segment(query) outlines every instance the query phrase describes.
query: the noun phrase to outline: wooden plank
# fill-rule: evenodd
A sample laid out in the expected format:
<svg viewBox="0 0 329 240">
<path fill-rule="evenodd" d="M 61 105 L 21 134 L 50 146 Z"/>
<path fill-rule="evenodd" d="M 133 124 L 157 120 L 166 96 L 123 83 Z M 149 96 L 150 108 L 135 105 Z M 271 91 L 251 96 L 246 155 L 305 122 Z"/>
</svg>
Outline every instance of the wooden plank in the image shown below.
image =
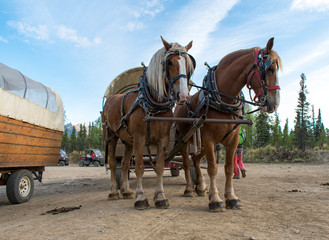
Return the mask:
<svg viewBox="0 0 329 240">
<path fill-rule="evenodd" d="M 57 165 L 60 151 L 62 136 L 62 132 L 38 126 L 7 117 L 0 116 L 0 169 L 6 169 L 16 167 L 28 167 L 51 166 Z"/>
<path fill-rule="evenodd" d="M 42 166 L 57 165 L 58 163 L 59 154 L 53 155 L 40 155 L 36 154 L 32 155 L 9 154 L 0 154 L 0 160 L 1 158 L 0 167 L 8 167 L 29 166 Z"/>
<path fill-rule="evenodd" d="M 50 129 L 45 128 L 27 123 L 16 120 L 15 119 L 7 118 L 6 119 L 2 116 L 0 116 L 0 132 L 7 132 L 15 134 L 26 135 L 44 138 L 52 139 L 61 140 L 62 136 L 62 132 Z"/>
<path fill-rule="evenodd" d="M 22 154 L 36 154 L 34 153 L 43 154 L 55 154 L 59 155 L 59 152 L 60 144 L 56 144 L 56 145 L 50 147 L 38 146 L 24 145 L 12 144 L 0 143 L 0 147 L 1 151 L 0 152 L 6 154 L 15 154 L 13 153 Z"/>
<path fill-rule="evenodd" d="M 7 133 L 1 133 L 0 136 L 0 143 L 15 144 L 23 145 L 27 144 L 31 146 L 42 146 L 46 147 L 59 146 L 57 145 L 61 143 L 61 141 L 48 139 L 44 139 L 35 137 L 25 136 L 18 135 Z M 1 153 L 1 149 L 0 151 Z"/>
</svg>

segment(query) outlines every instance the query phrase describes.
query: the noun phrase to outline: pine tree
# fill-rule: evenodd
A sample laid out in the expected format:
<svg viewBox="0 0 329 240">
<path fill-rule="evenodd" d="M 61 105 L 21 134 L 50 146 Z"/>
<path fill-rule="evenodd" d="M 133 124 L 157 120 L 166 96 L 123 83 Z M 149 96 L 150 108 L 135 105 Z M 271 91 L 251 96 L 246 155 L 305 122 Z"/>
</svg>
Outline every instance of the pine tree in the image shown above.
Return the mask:
<svg viewBox="0 0 329 240">
<path fill-rule="evenodd" d="M 244 144 L 244 147 L 249 148 L 253 148 L 255 143 L 256 130 L 254 126 L 255 124 L 251 125 L 251 126 L 249 125 L 243 126 L 244 130 L 245 130 L 246 140 Z M 249 120 L 250 120 L 254 123 L 256 122 L 256 118 L 255 115 L 249 114 L 244 117 Z M 250 112 L 251 110 L 251 108 L 249 104 L 246 104 L 245 106 L 245 110 L 246 112 Z"/>
<path fill-rule="evenodd" d="M 72 132 L 70 139 L 71 152 L 74 151 L 78 150 L 77 149 L 77 141 L 76 130 L 74 126 Z"/>
<path fill-rule="evenodd" d="M 270 127 L 272 128 L 271 139 L 271 145 L 276 146 L 274 147 L 279 147 L 282 143 L 282 131 L 281 129 L 279 117 L 277 112 L 275 113 L 275 117 L 274 124 Z"/>
<path fill-rule="evenodd" d="M 69 152 L 70 148 L 69 139 L 67 129 L 65 129 L 63 135 L 61 146 L 61 150 L 62 148 L 65 152 Z"/>
<path fill-rule="evenodd" d="M 270 131 L 269 118 L 268 114 L 264 113 L 265 112 L 260 112 L 257 117 L 255 126 L 256 128 L 256 138 L 257 136 L 256 145 L 258 147 L 263 147 L 269 144 L 270 144 Z"/>
<path fill-rule="evenodd" d="M 295 146 L 300 149 L 305 150 L 306 146 L 306 144 L 309 144 L 310 139 L 309 135 L 310 131 L 310 116 L 308 115 L 309 111 L 309 102 L 307 102 L 306 95 L 308 93 L 306 85 L 306 77 L 302 72 L 301 77 L 300 84 L 301 90 L 300 88 L 298 102 L 296 112 L 295 126 L 294 133 L 295 133 L 294 142 Z"/>
<path fill-rule="evenodd" d="M 288 119 L 287 117 L 284 127 L 282 135 L 282 146 L 286 148 L 292 149 L 291 140 L 291 134 L 289 134 Z"/>
<path fill-rule="evenodd" d="M 314 134 L 315 142 L 319 143 L 318 142 L 321 134 L 322 128 L 323 123 L 322 125 L 321 112 L 321 111 L 319 108 L 318 115 L 315 125 L 314 130 Z M 323 130 L 324 130 L 324 126 L 323 126 Z"/>
<path fill-rule="evenodd" d="M 100 116 L 99 118 L 90 124 L 89 125 L 89 131 L 88 140 L 88 144 L 94 148 L 102 149 L 102 140 L 103 138 L 102 133 L 103 135 L 102 122 Z"/>
</svg>

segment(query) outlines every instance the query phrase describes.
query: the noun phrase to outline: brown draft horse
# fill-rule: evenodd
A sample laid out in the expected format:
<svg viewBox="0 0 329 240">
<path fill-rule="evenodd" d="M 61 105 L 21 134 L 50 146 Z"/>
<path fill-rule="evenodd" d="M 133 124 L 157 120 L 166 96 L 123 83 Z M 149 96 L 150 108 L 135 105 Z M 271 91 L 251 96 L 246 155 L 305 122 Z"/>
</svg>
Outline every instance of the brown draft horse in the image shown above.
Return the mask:
<svg viewBox="0 0 329 240">
<path fill-rule="evenodd" d="M 164 158 L 170 138 L 170 129 L 172 124 L 170 121 L 166 122 L 152 121 L 148 122 L 142 121 L 146 115 L 162 117 L 172 117 L 173 113 L 172 109 L 175 102 L 184 103 L 189 95 L 188 85 L 188 81 L 194 70 L 195 66 L 195 61 L 193 57 L 186 52 L 192 47 L 192 41 L 185 47 L 175 43 L 168 44 L 161 36 L 164 47 L 156 52 L 151 59 L 148 68 L 145 68 L 143 76 L 141 77 L 140 88 L 131 91 L 124 95 L 120 94 L 110 96 L 104 105 L 102 119 L 104 124 L 103 131 L 103 137 L 108 142 L 107 147 L 111 172 L 111 182 L 110 187 L 109 200 L 118 199 L 119 195 L 115 174 L 116 170 L 116 161 L 115 150 L 119 137 L 125 145 L 125 155 L 122 160 L 122 169 L 121 186 L 120 190 L 123 198 L 133 198 L 133 191 L 129 188 L 128 175 L 130 158 L 135 155 L 135 171 L 137 178 L 137 183 L 135 195 L 136 199 L 134 205 L 136 209 L 145 209 L 150 206 L 142 188 L 142 179 L 144 171 L 143 154 L 143 150 L 146 145 L 151 144 L 157 147 L 156 167 L 157 181 L 157 185 L 154 196 L 154 200 L 156 208 L 167 208 L 169 205 L 168 200 L 165 196 L 163 186 Z"/>
<path fill-rule="evenodd" d="M 279 91 L 277 71 L 281 66 L 281 62 L 280 58 L 276 52 L 272 50 L 274 38 L 270 38 L 265 49 L 254 48 L 236 51 L 229 54 L 222 59 L 209 73 L 210 78 L 204 80 L 204 84 L 208 81 L 212 81 L 216 84 L 214 90 L 205 89 L 198 92 L 191 97 L 187 105 L 181 105 L 176 107 L 174 117 L 198 117 L 204 114 L 210 119 L 233 119 L 241 114 L 241 108 L 237 106 L 242 103 L 237 99 L 240 92 L 245 85 L 256 94 L 252 100 L 260 106 L 264 112 L 272 113 L 278 108 L 279 102 Z M 238 144 L 239 125 L 231 124 L 224 124 L 204 123 L 201 129 L 201 153 L 192 158 L 194 164 L 196 177 L 195 190 L 198 195 L 203 196 L 207 190 L 205 180 L 201 172 L 200 165 L 201 160 L 206 154 L 207 164 L 207 171 L 210 179 L 209 194 L 209 211 L 220 211 L 224 206 L 223 202 L 219 196 L 216 184 L 216 177 L 218 169 L 214 153 L 214 146 L 219 143 L 223 144 L 226 150 L 225 171 L 226 179 L 224 196 L 226 201 L 226 208 L 240 208 L 240 201 L 234 192 L 232 179 L 233 175 L 233 157 Z M 183 158 L 186 181 L 186 187 L 184 195 L 189 196 L 193 195 L 193 185 L 190 173 L 190 162 L 187 153 L 187 145 L 181 152 Z M 190 128 L 184 123 L 177 123 L 178 129 L 184 133 Z M 210 104 L 201 105 L 206 98 L 210 99 Z M 209 92 L 216 93 L 209 96 Z M 214 100 L 214 98 L 218 98 L 220 102 Z"/>
</svg>

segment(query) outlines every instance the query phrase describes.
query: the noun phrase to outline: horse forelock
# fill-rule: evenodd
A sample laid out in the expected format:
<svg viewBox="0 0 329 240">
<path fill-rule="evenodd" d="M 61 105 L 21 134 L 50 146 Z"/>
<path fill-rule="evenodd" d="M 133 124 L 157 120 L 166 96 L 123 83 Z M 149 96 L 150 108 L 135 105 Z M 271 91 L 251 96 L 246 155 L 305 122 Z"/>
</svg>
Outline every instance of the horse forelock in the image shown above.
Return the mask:
<svg viewBox="0 0 329 240">
<path fill-rule="evenodd" d="M 166 96 L 168 95 L 166 87 L 166 73 L 164 67 L 163 68 L 163 63 L 167 61 L 167 59 L 171 57 L 174 53 L 172 53 L 166 54 L 164 48 L 161 48 L 153 55 L 151 59 L 148 67 L 146 73 L 147 80 L 150 85 L 162 96 Z M 180 56 L 184 56 L 187 62 L 187 71 L 191 76 L 194 71 L 194 65 L 192 60 L 189 56 L 184 54 Z M 171 48 L 167 51 L 174 51 L 179 50 L 185 52 L 186 52 L 186 48 L 182 46 L 177 43 L 171 43 Z M 159 102 L 160 100 L 161 102 L 162 98 L 158 96 L 157 98 Z"/>
</svg>

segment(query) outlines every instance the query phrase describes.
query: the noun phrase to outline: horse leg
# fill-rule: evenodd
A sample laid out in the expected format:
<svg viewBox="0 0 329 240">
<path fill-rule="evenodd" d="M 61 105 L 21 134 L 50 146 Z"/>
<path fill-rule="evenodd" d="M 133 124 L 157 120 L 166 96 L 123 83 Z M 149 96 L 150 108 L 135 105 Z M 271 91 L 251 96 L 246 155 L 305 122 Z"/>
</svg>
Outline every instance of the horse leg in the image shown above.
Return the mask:
<svg viewBox="0 0 329 240">
<path fill-rule="evenodd" d="M 209 194 L 209 202 L 210 200 L 208 207 L 209 207 L 209 211 L 220 211 L 224 206 L 223 202 L 219 196 L 218 194 L 218 190 L 216 184 L 216 176 L 218 171 L 218 167 L 215 159 L 214 148 L 214 144 L 211 142 L 206 140 L 202 142 L 204 143 L 207 161 L 207 171 L 210 179 Z"/>
<path fill-rule="evenodd" d="M 188 155 L 188 145 L 185 145 L 181 152 L 180 152 L 183 159 L 183 168 L 185 172 L 186 186 L 183 197 L 184 196 L 187 197 L 193 197 L 194 195 L 193 185 L 194 186 L 191 176 L 190 161 L 190 159 Z"/>
<path fill-rule="evenodd" d="M 122 169 L 121 186 L 120 190 L 122 195 L 124 199 L 133 199 L 134 197 L 134 193 L 129 187 L 128 174 L 129 170 L 129 166 L 130 160 L 133 154 L 133 148 L 131 144 L 126 143 L 125 146 L 125 154 L 122 160 Z"/>
<path fill-rule="evenodd" d="M 225 202 L 226 204 L 226 208 L 237 208 L 241 207 L 240 201 L 236 195 L 234 194 L 233 183 L 233 167 L 234 167 L 233 163 L 234 155 L 236 148 L 233 147 L 228 145 L 229 146 L 224 146 L 226 147 L 226 151 L 225 170 L 226 179 L 225 188 L 225 192 L 224 196 L 226 200 Z"/>
<path fill-rule="evenodd" d="M 111 177 L 110 192 L 108 198 L 110 200 L 114 200 L 119 199 L 118 186 L 116 180 L 116 164 L 117 164 L 115 155 L 115 151 L 118 139 L 118 137 L 114 136 L 109 143 L 108 148 L 109 163 L 111 172 Z"/>
<path fill-rule="evenodd" d="M 207 189 L 207 187 L 204 176 L 203 175 L 201 169 L 201 161 L 205 154 L 204 150 L 202 149 L 200 154 L 193 156 L 193 161 L 195 172 L 196 177 L 196 181 L 195 192 L 196 192 L 198 196 L 205 196 Z"/>
<path fill-rule="evenodd" d="M 167 146 L 169 141 L 169 137 L 165 137 L 160 140 L 160 142 L 157 148 L 156 170 L 157 178 L 157 187 L 155 192 L 154 197 L 155 206 L 158 208 L 167 208 L 169 207 L 169 203 L 167 198 L 165 197 L 163 185 L 164 162 L 165 152 L 166 154 L 166 147 L 164 146 Z"/>
<path fill-rule="evenodd" d="M 135 209 L 139 210 L 143 210 L 149 208 L 149 204 L 147 199 L 144 194 L 144 191 L 142 187 L 142 180 L 144 172 L 143 151 L 143 149 L 145 145 L 145 140 L 143 137 L 139 137 L 134 139 L 133 150 L 134 148 L 135 161 L 135 165 L 136 183 L 137 181 L 135 195 L 136 199 L 134 205 Z"/>
</svg>

